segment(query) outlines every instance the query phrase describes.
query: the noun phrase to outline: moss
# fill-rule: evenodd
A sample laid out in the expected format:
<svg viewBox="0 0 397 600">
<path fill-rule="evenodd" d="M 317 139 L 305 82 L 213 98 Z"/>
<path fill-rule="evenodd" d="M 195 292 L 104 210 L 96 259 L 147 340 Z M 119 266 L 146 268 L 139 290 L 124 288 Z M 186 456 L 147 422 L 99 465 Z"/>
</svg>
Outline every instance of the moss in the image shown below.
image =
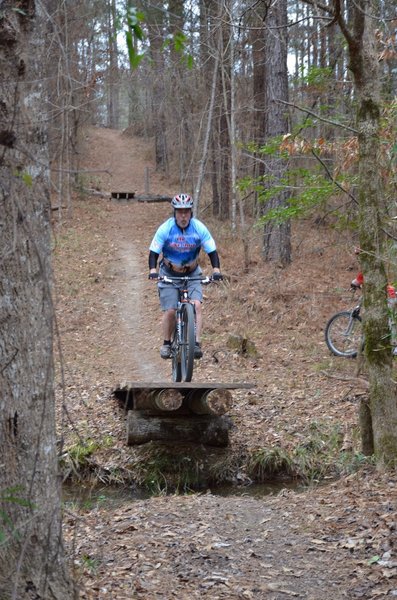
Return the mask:
<svg viewBox="0 0 397 600">
<path fill-rule="evenodd" d="M 382 463 L 389 468 L 393 468 L 397 467 L 397 434 L 388 434 L 382 436 L 378 441 L 376 445 L 375 456 L 378 461 Z"/>
</svg>

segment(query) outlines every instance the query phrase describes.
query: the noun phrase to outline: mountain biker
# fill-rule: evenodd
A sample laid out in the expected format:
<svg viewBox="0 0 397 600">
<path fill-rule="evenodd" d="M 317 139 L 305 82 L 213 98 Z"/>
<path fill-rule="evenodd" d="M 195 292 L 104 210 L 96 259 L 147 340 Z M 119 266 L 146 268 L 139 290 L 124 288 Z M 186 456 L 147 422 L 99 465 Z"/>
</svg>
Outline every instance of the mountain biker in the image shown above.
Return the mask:
<svg viewBox="0 0 397 600">
<path fill-rule="evenodd" d="M 210 259 L 213 271 L 212 279 L 217 280 L 223 279 L 220 269 L 220 262 L 215 242 L 207 227 L 192 215 L 193 200 L 189 194 L 181 193 L 173 197 L 171 204 L 174 210 L 173 216 L 168 219 L 157 229 L 149 248 L 149 279 L 158 279 L 159 275 L 173 277 L 180 276 L 185 274 L 194 277 L 202 273 L 198 260 L 201 247 L 207 253 Z M 162 322 L 163 338 L 163 344 L 160 350 L 161 357 L 166 359 L 171 357 L 171 338 L 175 324 L 175 312 L 179 298 L 178 281 L 173 286 L 160 281 L 158 284 L 160 303 L 163 314 Z M 202 328 L 202 286 L 200 280 L 188 281 L 188 288 L 189 296 L 195 306 L 196 316 L 196 342 L 194 352 L 195 359 L 202 358 L 200 339 Z M 160 254 L 162 254 L 159 271 L 157 273 L 157 262 Z"/>
<path fill-rule="evenodd" d="M 392 285 L 388 283 L 387 288 L 387 300 L 389 311 L 389 323 L 391 335 L 391 343 L 393 347 L 393 355 L 397 357 L 397 337 L 396 322 L 395 313 L 397 305 L 397 297 L 396 288 Z M 352 290 L 361 289 L 364 283 L 364 277 L 362 272 L 359 272 L 356 276 L 351 283 Z M 355 254 L 359 254 L 361 252 L 360 248 L 355 248 Z"/>
</svg>

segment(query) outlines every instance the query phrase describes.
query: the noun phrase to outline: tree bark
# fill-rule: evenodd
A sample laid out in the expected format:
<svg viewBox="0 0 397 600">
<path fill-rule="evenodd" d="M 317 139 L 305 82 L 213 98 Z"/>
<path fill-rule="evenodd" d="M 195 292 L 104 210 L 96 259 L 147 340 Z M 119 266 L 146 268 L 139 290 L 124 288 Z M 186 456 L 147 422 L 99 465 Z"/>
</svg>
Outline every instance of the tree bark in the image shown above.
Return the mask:
<svg viewBox="0 0 397 600">
<path fill-rule="evenodd" d="M 369 377 L 369 397 L 370 421 L 372 425 L 372 444 L 377 460 L 390 466 L 397 466 L 397 396 L 393 370 L 387 300 L 387 276 L 384 258 L 387 254 L 386 236 L 383 228 L 385 212 L 384 200 L 386 196 L 382 177 L 381 142 L 380 136 L 381 122 L 381 81 L 376 40 L 376 26 L 378 7 L 376 0 L 357 0 L 353 3 L 347 3 L 345 12 L 341 10 L 340 3 L 335 1 L 325 8 L 339 26 L 347 42 L 349 57 L 349 68 L 353 74 L 357 111 L 356 117 L 359 147 L 358 186 L 358 228 L 361 252 L 360 261 L 365 281 L 363 323 L 365 338 L 364 353 Z M 303 0 L 308 4 L 317 7 L 317 3 L 312 0 Z M 369 436 L 370 428 L 364 427 L 364 437 Z M 369 448 L 368 438 L 362 442 Z"/>
<path fill-rule="evenodd" d="M 118 128 L 119 124 L 119 91 L 118 56 L 117 33 L 117 21 L 116 0 L 111 0 L 108 7 L 108 61 L 107 86 L 107 118 L 108 126 L 112 128 Z"/>
<path fill-rule="evenodd" d="M 164 73 L 165 67 L 163 50 L 164 36 L 164 14 L 162 10 L 162 4 L 157 0 L 151 6 L 150 14 L 148 12 L 148 29 L 150 44 L 150 52 L 153 63 L 153 85 L 151 101 L 155 143 L 155 158 L 156 170 L 168 173 L 167 127 L 165 109 L 165 101 L 166 97 L 165 92 Z"/>
<path fill-rule="evenodd" d="M 359 418 L 361 437 L 361 441 L 362 453 L 366 456 L 372 456 L 374 453 L 374 443 L 371 412 L 369 404 L 367 398 L 360 400 L 359 413 Z"/>
<path fill-rule="evenodd" d="M 0 550 L 0 598 L 24 600 L 29 599 L 61 600 L 76 597 L 66 568 L 61 531 L 61 495 L 56 446 L 53 379 L 52 338 L 53 310 L 51 295 L 50 234 L 50 214 L 46 120 L 44 112 L 45 49 L 46 32 L 44 28 L 50 3 L 28 2 L 23 12 L 14 10 L 15 2 L 5 1 L 1 5 L 0 36 L 0 56 L 2 85 L 1 118 L 9 134 L 8 142 L 1 145 L 0 184 L 0 318 L 2 333 L 0 340 L 0 530 L 3 538 Z"/>
<path fill-rule="evenodd" d="M 288 116 L 284 105 L 279 100 L 288 101 L 287 39 L 287 5 L 286 0 L 278 0 L 268 11 L 266 19 L 265 49 L 266 55 L 265 71 L 266 91 L 266 115 L 265 138 L 269 139 L 288 133 Z M 279 266 L 283 267 L 291 263 L 291 240 L 290 221 L 279 223 L 270 220 L 264 225 L 263 252 L 265 260 L 274 262 Z M 265 165 L 265 187 L 271 187 L 278 184 L 285 175 L 288 166 L 285 159 L 278 157 L 267 157 Z M 264 207 L 264 214 L 270 209 L 284 206 L 289 194 L 284 190 L 279 190 Z"/>
<path fill-rule="evenodd" d="M 231 420 L 224 416 L 216 417 L 209 416 L 193 417 L 182 416 L 164 417 L 147 416 L 136 411 L 129 411 L 127 415 L 127 445 L 138 445 L 154 441 L 173 443 L 183 442 L 188 443 L 197 443 L 212 446 L 224 447 L 228 445 L 228 433 L 232 426 Z"/>
<path fill-rule="evenodd" d="M 386 241 L 382 225 L 384 209 L 384 188 L 381 173 L 381 147 L 380 136 L 381 118 L 380 75 L 376 43 L 375 18 L 377 3 L 373 0 L 358 0 L 350 7 L 352 24 L 349 30 L 341 16 L 338 21 L 348 43 L 350 62 L 350 68 L 353 72 L 357 101 L 357 124 L 359 144 L 359 182 L 358 186 L 359 208 L 359 234 L 361 251 L 360 260 L 365 281 L 364 292 L 364 313 L 365 355 L 369 377 L 369 392 L 374 452 L 378 460 L 391 465 L 397 465 L 397 410 L 396 387 L 393 378 L 393 372 L 387 301 L 387 277 L 383 257 L 387 255 Z"/>
</svg>

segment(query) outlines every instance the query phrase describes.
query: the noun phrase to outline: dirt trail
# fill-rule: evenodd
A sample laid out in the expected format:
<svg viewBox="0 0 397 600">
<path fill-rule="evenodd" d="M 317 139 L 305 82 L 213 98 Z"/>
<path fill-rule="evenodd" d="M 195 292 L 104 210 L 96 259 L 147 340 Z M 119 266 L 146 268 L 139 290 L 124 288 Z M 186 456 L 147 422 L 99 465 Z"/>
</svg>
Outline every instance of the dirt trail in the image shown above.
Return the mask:
<svg viewBox="0 0 397 600">
<path fill-rule="evenodd" d="M 289 598 L 308 600 L 341 600 L 396 595 L 397 591 L 389 581 L 389 574 L 368 565 L 368 557 L 389 551 L 392 527 L 390 501 L 397 488 L 391 477 L 358 474 L 338 483 L 302 493 L 284 492 L 278 496 L 259 499 L 242 496 L 223 498 L 212 494 L 158 497 L 110 507 L 100 501 L 91 509 L 66 514 L 65 536 L 82 589 L 82 600 L 164 600 L 196 598 L 231 600 L 283 600 Z M 99 449 L 95 461 L 103 461 L 103 473 L 111 474 L 121 467 L 129 468 L 139 462 L 134 449 L 125 447 L 123 415 L 109 398 L 107 387 L 124 380 L 158 381 L 171 378 L 169 363 L 160 359 L 158 350 L 161 342 L 159 303 L 154 285 L 147 280 L 147 249 L 156 226 L 169 214 L 169 206 L 90 199 L 76 204 L 73 228 L 59 233 L 60 255 L 64 238 L 73 246 L 74 255 L 60 256 L 56 270 L 59 289 L 58 307 L 61 338 L 64 347 L 65 393 L 58 390 L 73 424 L 66 425 L 69 444 L 76 425 L 82 437 L 98 441 Z M 207 339 L 212 348 L 197 367 L 196 381 L 212 378 L 261 381 L 257 396 L 239 398 L 232 415 L 237 425 L 232 444 L 243 453 L 249 444 L 279 449 L 281 440 L 305 439 L 304 427 L 317 418 L 337 419 L 342 409 L 346 422 L 357 408 L 340 385 L 337 391 L 312 365 L 320 357 L 328 357 L 322 339 L 308 355 L 307 338 L 314 339 L 318 331 L 304 329 L 300 346 L 299 331 L 307 325 L 298 313 L 295 322 L 270 321 L 286 299 L 288 318 L 293 318 L 295 312 L 280 286 L 280 306 L 273 305 L 269 289 L 263 287 L 265 306 L 258 306 L 253 296 L 234 297 L 236 316 L 226 301 L 217 324 L 207 319 Z M 87 176 L 86 186 L 103 191 L 144 191 L 145 169 L 151 169 L 151 192 L 172 195 L 172 185 L 154 173 L 148 144 L 105 128 L 87 132 L 87 154 L 83 168 L 97 172 Z M 254 329 L 258 310 L 268 335 L 259 339 L 266 352 L 250 361 L 228 351 L 218 332 L 250 320 L 255 315 Z M 310 319 L 324 322 L 314 295 L 298 306 L 310 305 Z M 211 292 L 221 300 L 229 297 L 220 288 Z M 294 265 L 295 279 L 302 266 Z M 273 284 L 257 278 L 261 286 Z M 294 298 L 300 293 L 294 286 Z"/>
<path fill-rule="evenodd" d="M 115 202 L 108 216 L 113 226 L 106 232 L 112 239 L 108 241 L 114 243 L 116 254 L 110 264 L 113 275 L 112 291 L 119 322 L 118 343 L 119 352 L 114 369 L 118 375 L 120 382 L 129 380 L 160 381 L 169 378 L 170 367 L 158 357 L 159 336 L 153 337 L 153 332 L 158 331 L 160 316 L 159 309 L 152 315 L 155 320 L 154 324 L 144 313 L 145 297 L 151 296 L 151 303 L 157 298 L 156 286 L 146 284 L 148 247 L 155 228 L 167 211 L 164 206 L 144 204 L 133 201 L 127 202 Z M 156 174 L 151 162 L 147 144 L 143 141 L 137 143 L 120 131 L 105 128 L 90 131 L 86 138 L 86 146 L 90 148 L 85 168 L 95 171 L 92 184 L 106 194 L 112 191 L 144 192 L 145 185 L 146 169 L 150 174 L 150 190 L 152 194 L 165 193 L 163 177 Z M 100 173 L 102 168 L 107 173 Z"/>
</svg>

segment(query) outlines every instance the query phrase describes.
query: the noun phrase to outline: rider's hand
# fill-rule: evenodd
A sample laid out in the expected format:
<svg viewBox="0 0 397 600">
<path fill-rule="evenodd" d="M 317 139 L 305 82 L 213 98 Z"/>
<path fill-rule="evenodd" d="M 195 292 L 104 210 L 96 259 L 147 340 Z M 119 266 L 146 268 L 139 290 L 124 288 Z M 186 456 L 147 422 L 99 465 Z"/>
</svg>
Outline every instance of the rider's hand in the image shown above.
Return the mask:
<svg viewBox="0 0 397 600">
<path fill-rule="evenodd" d="M 159 276 L 158 272 L 154 271 L 152 272 L 150 272 L 148 277 L 149 277 L 150 280 L 155 280 L 159 278 Z"/>
<path fill-rule="evenodd" d="M 215 281 L 222 281 L 223 279 L 223 275 L 218 271 L 214 272 L 213 272 L 212 276 L 212 280 Z"/>
</svg>

